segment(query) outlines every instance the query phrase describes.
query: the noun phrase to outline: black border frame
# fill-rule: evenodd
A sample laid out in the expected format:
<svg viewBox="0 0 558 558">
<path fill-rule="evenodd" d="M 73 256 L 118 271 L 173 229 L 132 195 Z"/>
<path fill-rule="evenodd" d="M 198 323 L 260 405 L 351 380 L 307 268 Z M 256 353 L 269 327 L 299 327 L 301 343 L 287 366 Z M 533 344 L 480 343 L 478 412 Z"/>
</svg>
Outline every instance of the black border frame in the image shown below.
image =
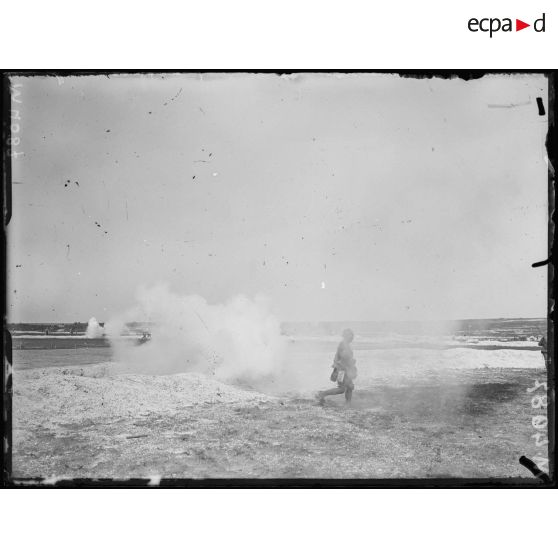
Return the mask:
<svg viewBox="0 0 558 558">
<path fill-rule="evenodd" d="M 271 478 L 253 479 L 234 478 L 180 479 L 163 479 L 153 487 L 149 479 L 133 478 L 129 479 L 79 478 L 58 481 L 53 484 L 44 483 L 44 478 L 17 478 L 12 476 L 11 444 L 12 440 L 12 410 L 11 337 L 7 327 L 7 311 L 6 266 L 1 267 L 1 280 L 4 287 L 1 304 L 3 320 L 2 366 L 2 486 L 13 488 L 134 488 L 143 487 L 174 488 L 479 488 L 557 488 L 556 465 L 555 376 L 554 365 L 557 356 L 555 298 L 558 280 L 555 273 L 557 255 L 554 249 L 557 234 L 555 206 L 555 171 L 558 167 L 558 130 L 556 126 L 556 99 L 558 88 L 558 70 L 351 70 L 344 69 L 312 70 L 266 70 L 236 69 L 232 70 L 202 69 L 178 70 L 174 69 L 154 70 L 101 69 L 93 70 L 53 70 L 13 70 L 0 72 L 2 130 L 1 135 L 2 196 L 3 220 L 0 258 L 6 264 L 7 244 L 6 229 L 11 218 L 11 189 L 12 185 L 10 143 L 11 107 L 10 78 L 17 76 L 77 76 L 118 74 L 217 73 L 297 74 L 302 73 L 367 73 L 396 74 L 402 77 L 420 79 L 438 78 L 467 80 L 478 79 L 490 74 L 544 74 L 548 79 L 548 126 L 546 146 L 549 163 L 548 176 L 548 260 L 534 263 L 533 267 L 548 265 L 547 317 L 548 323 L 548 348 L 552 364 L 547 370 L 548 401 L 549 475 L 539 474 L 532 468 L 533 478 L 413 478 L 391 479 L 275 479 Z M 544 116 L 539 104 L 539 116 Z"/>
</svg>

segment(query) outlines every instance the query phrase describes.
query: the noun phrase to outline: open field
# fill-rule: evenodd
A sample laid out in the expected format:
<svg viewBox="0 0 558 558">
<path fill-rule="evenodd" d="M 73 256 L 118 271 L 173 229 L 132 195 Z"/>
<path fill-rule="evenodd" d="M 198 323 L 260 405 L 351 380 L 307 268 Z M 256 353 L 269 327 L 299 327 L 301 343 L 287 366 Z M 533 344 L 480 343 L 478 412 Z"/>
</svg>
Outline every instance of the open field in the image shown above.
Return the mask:
<svg viewBox="0 0 558 558">
<path fill-rule="evenodd" d="M 329 399 L 324 407 L 319 407 L 309 394 L 274 396 L 217 381 L 202 375 L 186 374 L 155 376 L 128 374 L 109 363 L 78 367 L 34 369 L 14 372 L 13 472 L 16 477 L 102 477 L 121 478 L 158 476 L 184 478 L 224 477 L 265 478 L 346 478 L 484 477 L 532 476 L 518 462 L 519 457 L 536 453 L 531 418 L 533 414 L 526 388 L 532 386 L 535 378 L 544 379 L 544 369 L 499 369 L 465 371 L 444 384 L 424 377 L 395 382 L 380 380 L 356 389 L 352 408 L 345 408 L 342 396 Z"/>
</svg>

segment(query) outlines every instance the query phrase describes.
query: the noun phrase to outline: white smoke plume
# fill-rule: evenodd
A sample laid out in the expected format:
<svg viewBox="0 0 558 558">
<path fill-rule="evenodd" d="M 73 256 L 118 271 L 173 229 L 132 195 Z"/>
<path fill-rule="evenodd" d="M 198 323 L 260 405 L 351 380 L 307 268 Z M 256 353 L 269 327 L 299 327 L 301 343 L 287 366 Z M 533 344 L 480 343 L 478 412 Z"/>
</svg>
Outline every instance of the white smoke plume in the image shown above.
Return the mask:
<svg viewBox="0 0 558 558">
<path fill-rule="evenodd" d="M 99 323 L 95 317 L 89 319 L 87 327 L 85 336 L 90 339 L 103 337 L 105 332 L 103 327 Z"/>
<path fill-rule="evenodd" d="M 211 373 L 223 380 L 234 379 L 252 381 L 280 373 L 282 369 L 285 339 L 281 336 L 280 323 L 270 312 L 265 299 L 259 296 L 252 300 L 244 296 L 237 296 L 225 304 L 209 305 L 203 297 L 196 295 L 183 296 L 171 292 L 166 285 L 158 285 L 150 288 L 140 288 L 137 293 L 137 306 L 122 316 L 111 320 L 105 325 L 115 351 L 116 360 L 122 361 L 131 366 L 134 372 L 150 374 L 170 374 L 194 371 Z M 122 329 L 122 323 L 131 321 L 150 322 L 151 339 L 145 343 L 136 346 L 129 340 L 118 339 L 114 334 Z"/>
</svg>

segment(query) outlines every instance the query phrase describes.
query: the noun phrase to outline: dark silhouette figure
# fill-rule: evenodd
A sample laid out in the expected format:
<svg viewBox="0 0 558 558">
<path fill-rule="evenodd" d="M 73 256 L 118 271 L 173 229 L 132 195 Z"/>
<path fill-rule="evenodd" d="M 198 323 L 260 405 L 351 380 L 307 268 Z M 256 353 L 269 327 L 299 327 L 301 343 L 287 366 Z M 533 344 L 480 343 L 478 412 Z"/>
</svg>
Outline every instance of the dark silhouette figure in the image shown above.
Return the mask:
<svg viewBox="0 0 558 558">
<path fill-rule="evenodd" d="M 328 390 L 318 392 L 317 398 L 322 405 L 326 396 L 341 394 L 345 394 L 346 403 L 350 404 L 354 389 L 354 385 L 353 381 L 357 375 L 356 362 L 354 358 L 351 343 L 354 338 L 353 330 L 347 329 L 343 331 L 343 339 L 340 343 L 337 349 L 332 367 L 333 371 L 330 377 L 331 381 L 336 381 L 339 387 Z"/>
</svg>

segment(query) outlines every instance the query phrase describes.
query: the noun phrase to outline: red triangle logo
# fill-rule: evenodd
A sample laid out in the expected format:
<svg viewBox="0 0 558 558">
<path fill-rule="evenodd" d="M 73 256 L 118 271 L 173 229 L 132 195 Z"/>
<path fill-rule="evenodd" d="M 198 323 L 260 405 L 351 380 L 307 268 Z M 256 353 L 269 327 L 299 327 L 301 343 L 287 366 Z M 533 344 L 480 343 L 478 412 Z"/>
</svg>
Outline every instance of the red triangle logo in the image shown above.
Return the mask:
<svg viewBox="0 0 558 558">
<path fill-rule="evenodd" d="M 516 31 L 519 31 L 526 28 L 530 26 L 531 25 L 522 21 L 523 20 L 516 19 Z"/>
</svg>

